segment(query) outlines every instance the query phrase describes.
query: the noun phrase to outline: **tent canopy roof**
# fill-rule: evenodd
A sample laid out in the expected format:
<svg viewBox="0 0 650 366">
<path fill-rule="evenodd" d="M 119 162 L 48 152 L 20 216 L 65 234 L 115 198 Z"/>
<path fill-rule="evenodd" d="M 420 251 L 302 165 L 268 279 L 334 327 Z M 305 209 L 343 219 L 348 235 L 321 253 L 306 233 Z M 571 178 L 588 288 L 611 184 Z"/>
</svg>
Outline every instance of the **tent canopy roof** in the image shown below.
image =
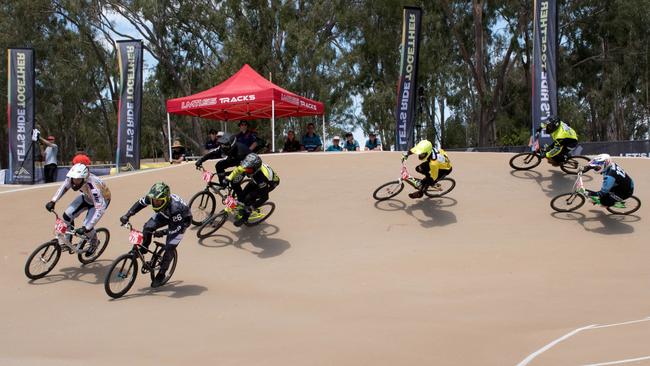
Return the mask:
<svg viewBox="0 0 650 366">
<path fill-rule="evenodd" d="M 325 112 L 323 103 L 299 96 L 280 87 L 267 80 L 246 64 L 236 73 L 222 83 L 207 90 L 189 96 L 168 100 L 166 106 L 169 114 L 189 115 L 207 119 L 234 120 L 270 119 L 272 115 L 272 102 L 274 102 L 275 118 L 298 116 L 308 116 L 321 115 Z"/>
</svg>

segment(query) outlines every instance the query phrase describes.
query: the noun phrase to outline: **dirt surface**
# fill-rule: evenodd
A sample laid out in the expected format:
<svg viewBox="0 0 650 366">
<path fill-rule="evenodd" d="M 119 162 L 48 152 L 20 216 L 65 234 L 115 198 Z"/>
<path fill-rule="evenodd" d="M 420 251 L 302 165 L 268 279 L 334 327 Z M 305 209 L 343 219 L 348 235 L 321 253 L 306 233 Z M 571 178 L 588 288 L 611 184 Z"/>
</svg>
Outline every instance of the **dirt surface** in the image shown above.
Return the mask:
<svg viewBox="0 0 650 366">
<path fill-rule="evenodd" d="M 408 187 L 394 200 L 378 203 L 370 197 L 375 188 L 399 175 L 399 153 L 351 153 L 347 154 L 281 155 L 264 157 L 283 179 L 270 198 L 278 207 L 266 224 L 238 229 L 228 222 L 216 235 L 199 243 L 192 228 L 179 246 L 179 267 L 168 285 L 152 291 L 147 276 L 140 275 L 131 291 L 122 299 L 110 301 L 102 286 L 110 261 L 128 250 L 128 231 L 120 227 L 118 218 L 156 181 L 163 180 L 186 201 L 204 185 L 191 164 L 106 179 L 114 198 L 100 225 L 111 229 L 110 246 L 97 263 L 81 266 L 75 256 L 65 254 L 48 277 L 30 283 L 23 273 L 24 261 L 37 245 L 51 238 L 54 219 L 43 207 L 56 190 L 54 186 L 11 192 L 0 192 L 2 236 L 0 275 L 0 365 L 517 365 L 538 350 L 542 351 L 521 365 L 555 365 L 604 362 L 650 356 L 650 322 L 643 320 L 650 315 L 650 245 L 648 238 L 650 160 L 622 158 L 619 162 L 637 182 L 636 195 L 647 205 L 630 217 L 615 216 L 588 204 L 574 214 L 553 214 L 548 202 L 554 195 L 570 191 L 575 178 L 545 164 L 529 172 L 512 173 L 508 165 L 509 154 L 451 153 L 457 187 L 447 198 L 410 200 Z M 631 324 L 579 331 L 543 350 L 544 346 L 581 327 L 635 321 Z M 70 191 L 56 206 L 61 212 L 76 195 Z M 141 226 L 152 213 L 144 209 L 132 222 Z M 585 185 L 597 189 L 601 178 L 591 173 Z"/>
</svg>

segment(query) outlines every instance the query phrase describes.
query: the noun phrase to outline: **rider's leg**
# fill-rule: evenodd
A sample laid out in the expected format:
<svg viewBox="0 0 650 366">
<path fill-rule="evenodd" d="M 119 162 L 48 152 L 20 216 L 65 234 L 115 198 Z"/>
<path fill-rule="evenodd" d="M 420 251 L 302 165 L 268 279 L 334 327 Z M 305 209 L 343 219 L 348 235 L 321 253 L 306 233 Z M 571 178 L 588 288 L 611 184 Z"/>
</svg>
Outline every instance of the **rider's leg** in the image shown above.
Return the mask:
<svg viewBox="0 0 650 366">
<path fill-rule="evenodd" d="M 96 226 L 99 222 L 105 213 L 110 201 L 107 201 L 105 206 L 101 213 L 99 213 L 98 217 L 94 217 L 97 215 L 96 210 L 94 206 L 89 209 L 84 220 L 83 225 L 87 228 L 94 219 L 96 220 L 95 223 L 89 232 L 86 233 L 86 236 L 90 238 L 90 244 L 87 249 L 86 254 L 88 255 L 92 255 L 97 246 L 98 242 L 96 235 Z"/>
<path fill-rule="evenodd" d="M 223 185 L 225 181 L 226 174 L 225 170 L 228 168 L 234 167 L 238 165 L 238 162 L 235 160 L 230 158 L 226 158 L 217 162 L 215 165 L 215 171 L 220 183 Z"/>
<path fill-rule="evenodd" d="M 553 146 L 545 155 L 549 162 L 553 164 L 559 164 L 559 161 L 557 160 L 561 154 L 564 148 L 560 143 L 556 142 L 555 142 Z"/>
<path fill-rule="evenodd" d="M 167 236 L 166 244 L 164 248 L 164 253 L 160 263 L 160 269 L 151 285 L 152 287 L 156 287 L 160 285 L 165 279 L 166 273 L 170 265 L 173 258 L 173 249 L 177 247 L 183 237 L 183 233 L 181 232 L 174 234 Z"/>
<path fill-rule="evenodd" d="M 143 225 L 143 239 L 142 246 L 148 249 L 152 239 L 153 232 L 167 224 L 166 220 L 158 213 L 156 213 Z"/>
<path fill-rule="evenodd" d="M 84 201 L 83 195 L 78 195 L 73 201 L 66 209 L 63 214 L 63 219 L 68 226 L 68 230 L 71 230 L 74 226 L 74 219 L 85 210 L 89 209 L 93 206 Z M 71 241 L 73 235 L 69 234 L 66 237 L 68 241 Z"/>
</svg>

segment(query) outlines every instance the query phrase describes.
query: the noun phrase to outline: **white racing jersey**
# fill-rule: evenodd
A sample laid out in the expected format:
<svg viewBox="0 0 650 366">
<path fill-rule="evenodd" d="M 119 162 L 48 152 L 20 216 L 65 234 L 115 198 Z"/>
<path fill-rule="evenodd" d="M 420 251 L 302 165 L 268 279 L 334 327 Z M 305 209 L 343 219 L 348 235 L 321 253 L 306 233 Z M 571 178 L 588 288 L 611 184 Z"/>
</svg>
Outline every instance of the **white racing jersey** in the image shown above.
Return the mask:
<svg viewBox="0 0 650 366">
<path fill-rule="evenodd" d="M 79 190 L 84 199 L 84 201 L 95 208 L 95 212 L 89 223 L 92 228 L 99 220 L 105 212 L 111 197 L 111 193 L 106 184 L 98 177 L 90 173 L 80 190 Z M 52 198 L 52 202 L 57 202 L 72 186 L 71 178 L 68 177 L 62 184 Z"/>
</svg>

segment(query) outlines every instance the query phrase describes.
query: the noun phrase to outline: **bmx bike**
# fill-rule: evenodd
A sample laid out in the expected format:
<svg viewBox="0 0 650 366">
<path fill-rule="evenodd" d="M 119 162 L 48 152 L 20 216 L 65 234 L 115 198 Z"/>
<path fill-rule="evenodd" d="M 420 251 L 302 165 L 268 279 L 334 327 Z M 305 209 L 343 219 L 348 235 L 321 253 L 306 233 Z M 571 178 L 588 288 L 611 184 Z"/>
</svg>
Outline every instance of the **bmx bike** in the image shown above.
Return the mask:
<svg viewBox="0 0 650 366">
<path fill-rule="evenodd" d="M 111 265 L 104 282 L 104 287 L 107 294 L 113 298 L 119 298 L 128 292 L 133 285 L 138 275 L 138 260 L 142 263 L 141 273 L 145 274 L 149 273 L 152 282 L 159 271 L 161 263 L 165 250 L 165 244 L 157 241 L 152 241 L 156 248 L 152 251 L 148 249 L 146 254 L 152 254 L 151 259 L 147 260 L 144 254 L 140 252 L 143 240 L 143 232 L 133 229 L 131 223 L 127 223 L 123 226 L 130 231 L 129 236 L 129 241 L 132 246 L 130 251 L 116 258 Z M 176 248 L 172 248 L 173 252 L 172 260 L 166 274 L 165 279 L 158 285 L 161 286 L 167 283 L 174 273 L 177 262 L 177 253 Z"/>
<path fill-rule="evenodd" d="M 91 238 L 86 235 L 76 234 L 73 227 L 69 227 L 61 217 L 53 210 L 56 219 L 54 228 L 55 234 L 55 238 L 38 246 L 30 255 L 27 260 L 24 268 L 25 274 L 28 278 L 33 280 L 41 278 L 48 274 L 57 264 L 61 256 L 62 251 L 66 251 L 70 254 L 76 254 L 79 261 L 83 264 L 88 264 L 98 259 L 105 250 L 110 239 L 110 232 L 105 228 L 97 228 L 95 238 Z"/>
<path fill-rule="evenodd" d="M 583 173 L 581 169 L 577 174 L 578 175 L 574 186 L 573 192 L 561 194 L 553 198 L 550 203 L 551 207 L 558 212 L 571 212 L 576 210 L 583 206 L 586 200 L 590 199 L 584 186 L 582 178 Z M 634 213 L 641 207 L 641 201 L 635 196 L 633 195 L 625 200 L 616 202 L 614 205 L 606 207 L 607 211 L 614 214 L 627 215 Z"/>
<path fill-rule="evenodd" d="M 529 152 L 519 153 L 515 155 L 510 159 L 509 164 L 514 170 L 529 170 L 538 166 L 545 157 L 545 151 L 540 148 L 539 139 L 539 133 L 535 133 L 535 141 L 533 144 L 532 151 Z M 579 155 L 568 156 L 566 160 L 558 165 L 561 170 L 568 174 L 577 174 L 581 168 L 581 164 L 586 165 L 590 160 L 588 157 Z"/>
<path fill-rule="evenodd" d="M 379 201 L 386 200 L 396 196 L 403 190 L 405 181 L 415 189 L 419 189 L 418 185 L 420 180 L 410 175 L 404 161 L 402 163 L 399 180 L 397 180 L 388 182 L 378 187 L 373 193 L 373 198 Z M 429 186 L 424 192 L 426 196 L 434 198 L 443 196 L 453 190 L 456 184 L 455 180 L 449 177 L 445 177 L 437 180 L 434 185 Z"/>
<path fill-rule="evenodd" d="M 216 214 L 208 218 L 200 227 L 197 232 L 197 237 L 201 239 L 208 237 L 218 230 L 227 221 L 230 216 L 239 220 L 242 216 L 241 212 L 244 208 L 243 204 L 237 200 L 234 196 L 231 188 L 226 188 L 226 196 L 223 200 L 225 208 Z M 249 226 L 254 226 L 259 224 L 269 218 L 274 211 L 276 206 L 273 202 L 266 202 L 253 210 L 244 225 Z"/>
</svg>

